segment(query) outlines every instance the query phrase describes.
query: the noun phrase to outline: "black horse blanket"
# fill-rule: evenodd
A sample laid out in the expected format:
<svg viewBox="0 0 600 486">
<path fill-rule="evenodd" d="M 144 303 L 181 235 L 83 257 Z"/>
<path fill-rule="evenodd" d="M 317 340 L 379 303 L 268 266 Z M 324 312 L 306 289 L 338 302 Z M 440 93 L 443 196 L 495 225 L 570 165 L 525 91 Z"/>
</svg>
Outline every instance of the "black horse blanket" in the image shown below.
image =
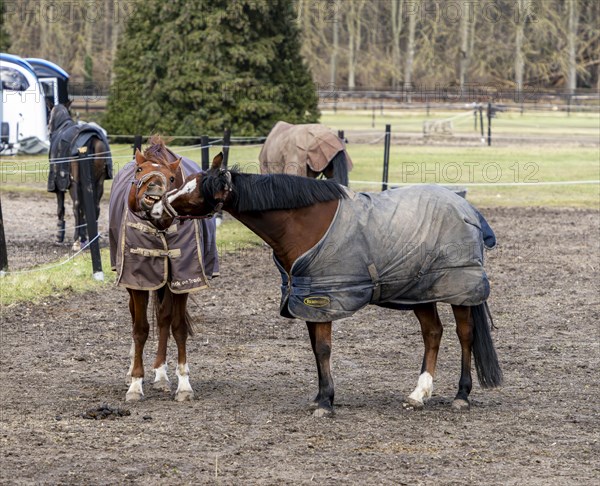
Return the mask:
<svg viewBox="0 0 600 486">
<path fill-rule="evenodd" d="M 463 198 L 440 186 L 414 186 L 378 193 L 356 193 L 349 191 L 349 198 L 340 200 L 337 212 L 327 232 L 319 243 L 295 261 L 288 276 L 275 257 L 275 262 L 281 273 L 282 281 L 282 297 L 280 310 L 281 316 L 317 322 L 325 322 L 347 317 L 369 304 L 404 310 L 411 309 L 415 304 L 440 301 L 452 304 L 473 306 L 484 302 L 489 294 L 489 283 L 483 267 L 484 238 L 487 247 L 495 246 L 495 236 L 482 215 Z"/>
<path fill-rule="evenodd" d="M 149 222 L 129 210 L 127 200 L 135 173 L 135 161 L 127 164 L 118 173 L 113 183 L 109 203 L 109 233 L 111 264 L 112 269 L 117 272 L 117 284 L 128 288 L 142 290 L 156 290 L 168 283 L 172 293 L 187 293 L 207 287 L 209 279 L 219 274 L 219 263 L 216 244 L 216 228 L 214 219 L 195 220 L 174 222 L 166 231 L 160 232 Z M 184 176 L 202 171 L 191 159 L 183 158 L 180 167 Z"/>
<path fill-rule="evenodd" d="M 71 181 L 71 162 L 70 158 L 78 156 L 78 148 L 87 146 L 89 151 L 92 138 L 96 137 L 102 139 L 108 148 L 108 141 L 104 133 L 98 126 L 91 124 L 79 124 L 72 120 L 67 108 L 63 105 L 57 105 L 51 117 L 50 126 L 50 164 L 47 188 L 48 192 L 68 191 Z M 112 159 L 110 153 L 101 155 L 105 158 L 106 180 L 113 178 Z"/>
</svg>

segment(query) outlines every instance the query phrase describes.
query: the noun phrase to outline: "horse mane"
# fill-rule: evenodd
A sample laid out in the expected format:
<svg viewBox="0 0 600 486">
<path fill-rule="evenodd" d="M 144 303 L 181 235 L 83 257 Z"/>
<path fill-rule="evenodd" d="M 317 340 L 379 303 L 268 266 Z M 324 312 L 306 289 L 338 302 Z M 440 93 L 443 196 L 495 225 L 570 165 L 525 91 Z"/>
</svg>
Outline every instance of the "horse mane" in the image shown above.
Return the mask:
<svg viewBox="0 0 600 486">
<path fill-rule="evenodd" d="M 159 134 L 153 134 L 148 141 L 148 147 L 144 149 L 143 155 L 145 159 L 160 163 L 168 163 L 173 162 L 176 158 L 175 154 L 171 150 L 167 148 L 166 144 L 169 141 L 165 141 Z"/>
<path fill-rule="evenodd" d="M 261 175 L 241 173 L 234 168 L 230 171 L 232 184 L 231 203 L 235 211 L 242 212 L 294 209 L 310 206 L 317 203 L 342 199 L 349 196 L 344 187 L 333 181 L 325 180 L 319 180 L 298 176 L 282 174 L 271 174 Z M 203 190 L 204 196 L 214 200 L 217 193 L 225 188 L 228 182 L 225 172 L 221 171 L 217 174 L 207 174 L 203 181 Z"/>
</svg>

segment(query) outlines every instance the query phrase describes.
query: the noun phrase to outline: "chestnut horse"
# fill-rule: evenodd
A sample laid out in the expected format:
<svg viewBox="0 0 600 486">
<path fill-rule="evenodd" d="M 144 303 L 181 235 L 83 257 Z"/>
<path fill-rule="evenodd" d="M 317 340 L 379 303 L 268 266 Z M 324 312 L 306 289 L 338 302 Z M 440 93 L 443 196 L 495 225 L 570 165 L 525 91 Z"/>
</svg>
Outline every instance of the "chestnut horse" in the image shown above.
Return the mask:
<svg viewBox="0 0 600 486">
<path fill-rule="evenodd" d="M 198 238 L 198 229 L 194 229 L 196 222 L 190 222 L 184 227 L 167 214 L 146 224 L 144 215 L 163 194 L 182 185 L 184 179 L 182 159 L 178 157 L 166 147 L 160 137 L 152 137 L 148 148 L 142 153 L 136 150 L 135 163 L 127 164 L 118 174 L 113 185 L 109 210 L 111 219 L 109 232 L 113 267 L 119 272 L 118 283 L 126 287 L 130 295 L 129 306 L 133 327 L 132 331 L 131 364 L 127 375 L 130 385 L 126 395 L 126 401 L 136 401 L 143 398 L 143 380 L 144 376 L 143 351 L 149 332 L 147 309 L 151 292 L 142 288 L 155 288 L 154 310 L 158 329 L 158 350 L 153 366 L 155 374 L 153 388 L 170 393 L 171 387 L 167 372 L 167 342 L 171 331 L 177 346 L 177 368 L 178 386 L 174 397 L 176 401 L 193 400 L 194 392 L 190 384 L 186 352 L 187 337 L 192 334 L 192 325 L 186 309 L 189 291 L 174 285 L 174 268 L 181 270 L 181 265 L 171 259 L 167 245 L 171 237 L 178 238 L 188 229 Z M 205 277 L 204 258 L 200 264 L 195 253 L 193 258 L 185 256 L 200 246 L 200 242 L 193 237 L 187 246 L 179 240 L 174 259 L 195 267 L 193 271 Z M 137 231 L 145 237 L 158 240 L 159 250 L 134 248 L 132 244 L 126 247 L 127 240 L 124 231 Z M 148 268 L 158 262 L 160 280 L 142 284 L 142 278 L 151 279 L 147 275 L 157 275 Z M 206 251 L 207 240 L 201 239 L 203 249 L 198 248 L 198 253 Z M 168 272 L 162 284 L 163 272 Z M 125 255 L 118 255 L 120 247 Z M 123 283 L 124 275 L 130 280 Z M 205 287 L 198 284 L 194 289 Z M 145 247 L 143 243 L 136 246 Z"/>
<path fill-rule="evenodd" d="M 166 206 L 170 214 L 200 216 L 212 213 L 221 207 L 263 239 L 273 250 L 276 261 L 282 273 L 284 294 L 302 286 L 300 279 L 293 281 L 300 257 L 320 257 L 314 253 L 330 230 L 351 193 L 337 183 L 287 175 L 251 175 L 220 169 L 221 159 L 219 154 L 208 173 L 189 176 L 178 191 L 170 194 L 155 192 L 155 198 L 162 196 L 161 201 L 153 202 L 148 215 L 154 218 L 163 218 Z M 480 384 L 485 388 L 498 386 L 503 379 L 491 336 L 490 328 L 491 316 L 486 302 L 489 286 L 482 264 L 482 258 L 468 258 L 471 265 L 464 274 L 456 274 L 463 269 L 440 269 L 443 290 L 450 293 L 451 297 L 443 300 L 451 303 L 457 326 L 456 331 L 462 348 L 461 373 L 457 394 L 452 404 L 454 409 L 465 410 L 470 407 L 469 396 L 472 387 L 471 360 L 473 354 Z M 360 295 L 368 295 L 366 302 L 399 309 L 412 309 L 420 323 L 425 349 L 418 385 L 404 404 L 408 408 L 420 409 L 431 395 L 442 328 L 435 301 L 428 301 L 429 297 L 405 307 L 383 303 L 373 295 L 390 291 L 382 277 L 380 289 L 378 284 Z M 316 359 L 319 387 L 314 402 L 316 416 L 325 416 L 333 413 L 334 385 L 330 365 L 332 342 L 332 322 L 306 320 L 311 344 Z M 426 267 L 434 262 L 430 260 L 426 263 L 418 264 L 413 274 L 399 283 L 401 293 L 405 286 L 414 282 L 428 286 L 436 277 L 427 274 Z M 311 307 L 306 312 L 320 312 L 331 300 L 326 296 L 312 296 L 307 292 L 295 301 L 296 310 L 304 304 Z M 476 219 L 478 212 L 463 199 L 442 188 L 434 187 L 430 192 L 441 196 Z M 482 281 L 475 296 L 460 294 L 463 284 L 459 279 L 448 281 L 451 276 L 459 276 L 468 281 L 474 274 Z M 474 246 L 477 252 L 483 252 L 483 235 L 478 222 L 472 221 L 467 229 L 475 237 L 474 241 L 466 241 L 463 247 Z M 334 285 L 355 262 L 343 261 L 340 273 L 326 275 L 326 279 Z M 390 234 L 371 235 L 371 239 L 393 240 L 395 230 L 391 227 Z M 426 231 L 435 224 L 418 220 L 419 229 Z M 349 238 L 361 239 L 365 234 L 353 235 L 354 226 L 348 225 Z M 288 301 L 282 301 L 282 308 L 292 309 L 292 296 L 288 295 Z M 471 305 L 454 305 L 457 295 Z M 329 248 L 330 257 L 333 249 L 337 252 L 341 248 L 333 242 Z M 364 194 L 362 199 L 369 201 L 379 196 Z M 399 266 L 396 256 L 392 256 L 390 264 Z M 400 221 L 408 221 L 412 215 L 406 213 Z M 334 292 L 342 292 L 346 289 L 334 288 Z M 369 212 L 364 219 L 377 215 Z M 357 254 L 361 251 L 359 247 L 353 250 Z M 318 315 L 327 317 L 327 313 Z"/>
</svg>

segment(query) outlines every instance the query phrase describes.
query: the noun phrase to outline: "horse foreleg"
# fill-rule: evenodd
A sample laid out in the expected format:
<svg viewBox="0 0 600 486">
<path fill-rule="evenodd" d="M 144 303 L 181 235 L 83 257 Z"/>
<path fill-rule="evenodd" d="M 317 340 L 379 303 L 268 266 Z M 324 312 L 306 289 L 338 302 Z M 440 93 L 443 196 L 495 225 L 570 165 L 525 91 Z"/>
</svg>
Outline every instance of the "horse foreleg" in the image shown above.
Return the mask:
<svg viewBox="0 0 600 486">
<path fill-rule="evenodd" d="M 425 348 L 421 371 L 416 388 L 409 396 L 405 405 L 415 409 L 422 409 L 424 406 L 424 399 L 430 398 L 433 390 L 433 382 L 440 343 L 443 332 L 443 328 L 437 312 L 437 308 L 435 303 L 429 303 L 416 306 L 414 310 L 420 324 Z"/>
<path fill-rule="evenodd" d="M 171 385 L 167 373 L 168 369 L 166 361 L 168 340 L 169 336 L 171 322 L 172 294 L 163 288 L 157 291 L 158 306 L 157 315 L 156 314 L 159 336 L 158 348 L 154 366 L 155 376 L 153 388 L 160 391 L 171 392 Z"/>
<path fill-rule="evenodd" d="M 56 194 L 57 198 L 57 219 L 58 217 L 57 227 L 56 242 L 61 244 L 64 240 L 65 234 L 65 222 L 64 218 L 65 214 L 65 192 L 57 190 Z"/>
<path fill-rule="evenodd" d="M 456 331 L 460 341 L 462 354 L 461 363 L 461 376 L 459 382 L 458 392 L 453 402 L 452 407 L 457 410 L 467 410 L 470 408 L 469 395 L 472 388 L 471 365 L 471 356 L 473 341 L 473 322 L 471 318 L 470 306 L 454 306 L 453 304 L 452 308 L 456 322 Z"/>
<path fill-rule="evenodd" d="M 128 289 L 130 296 L 130 310 L 133 309 L 132 314 L 133 326 L 132 334 L 134 351 L 131 372 L 131 383 L 126 394 L 126 401 L 136 401 L 143 398 L 143 379 L 144 375 L 143 358 L 143 351 L 149 332 L 149 324 L 147 318 L 148 292 L 136 290 Z"/>
<path fill-rule="evenodd" d="M 188 323 L 186 315 L 187 294 L 172 294 L 173 305 L 172 307 L 173 317 L 171 327 L 177 345 L 178 353 L 178 363 L 176 373 L 178 380 L 178 385 L 175 397 L 175 401 L 185 401 L 194 399 L 194 392 L 190 384 L 189 377 L 189 367 L 187 363 L 186 350 L 186 343 L 189 332 Z M 165 291 L 170 293 L 170 289 Z"/>
<path fill-rule="evenodd" d="M 319 384 L 318 395 L 314 398 L 313 403 L 317 408 L 314 413 L 314 416 L 320 417 L 333 414 L 334 390 L 334 383 L 330 367 L 332 340 L 332 322 L 319 323 L 313 322 L 307 322 L 307 326 L 313 351 L 316 361 Z"/>
</svg>

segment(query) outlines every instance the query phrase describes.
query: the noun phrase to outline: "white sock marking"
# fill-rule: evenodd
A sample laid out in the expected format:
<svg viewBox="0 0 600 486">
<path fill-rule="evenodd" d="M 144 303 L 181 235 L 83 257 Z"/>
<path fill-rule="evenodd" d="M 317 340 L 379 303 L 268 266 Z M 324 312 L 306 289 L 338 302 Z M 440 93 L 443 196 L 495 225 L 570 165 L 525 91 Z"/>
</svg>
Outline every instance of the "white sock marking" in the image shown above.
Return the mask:
<svg viewBox="0 0 600 486">
<path fill-rule="evenodd" d="M 433 378 L 431 374 L 427 372 L 423 372 L 419 377 L 417 386 L 413 392 L 408 397 L 412 399 L 422 403 L 424 398 L 430 398 L 433 390 Z"/>
<path fill-rule="evenodd" d="M 180 363 L 177 367 L 176 374 L 178 378 L 178 387 L 176 393 L 185 392 L 193 392 L 192 388 L 189 381 L 189 368 L 187 363 L 182 365 Z"/>
<path fill-rule="evenodd" d="M 143 384 L 143 378 L 141 377 L 132 377 L 131 385 L 130 386 L 127 393 L 127 396 L 132 395 L 138 395 L 143 396 L 143 394 L 144 396 L 142 382 Z"/>
<path fill-rule="evenodd" d="M 130 366 L 126 376 L 127 378 L 127 382 L 130 383 L 131 381 L 131 377 L 134 364 L 135 345 L 133 341 L 132 339 L 132 341 L 129 353 L 130 361 Z"/>
<path fill-rule="evenodd" d="M 165 381 L 168 382 L 170 381 L 167 374 L 168 368 L 167 364 L 165 362 L 163 365 L 159 367 L 154 369 L 155 373 L 155 376 L 154 383 L 161 382 Z"/>
</svg>

